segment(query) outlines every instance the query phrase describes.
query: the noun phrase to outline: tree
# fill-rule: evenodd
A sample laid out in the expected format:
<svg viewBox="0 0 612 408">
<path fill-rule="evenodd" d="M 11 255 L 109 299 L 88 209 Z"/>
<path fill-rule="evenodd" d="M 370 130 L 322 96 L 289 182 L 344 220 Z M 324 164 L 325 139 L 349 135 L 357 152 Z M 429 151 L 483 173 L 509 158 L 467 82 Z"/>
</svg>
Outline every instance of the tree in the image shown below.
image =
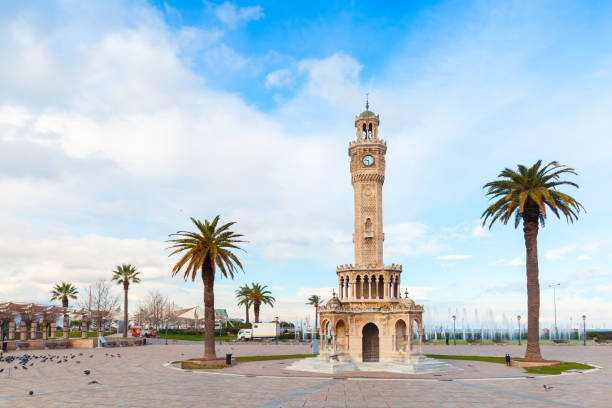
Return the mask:
<svg viewBox="0 0 612 408">
<path fill-rule="evenodd" d="M 489 230 L 497 219 L 506 225 L 514 213 L 515 229 L 523 220 L 523 228 L 526 251 L 526 260 L 528 319 L 528 341 L 524 360 L 536 362 L 543 361 L 541 354 L 539 342 L 539 325 L 540 299 L 537 245 L 538 221 L 543 227 L 547 214 L 547 208 L 560 219 L 560 213 L 564 215 L 568 223 L 578 219 L 577 215 L 584 207 L 572 197 L 558 190 L 559 186 L 568 185 L 578 188 L 577 183 L 561 180 L 562 176 L 568 174 L 576 175 L 575 169 L 560 165 L 555 160 L 542 168 L 540 160 L 529 168 L 518 164 L 518 172 L 507 168 L 498 175 L 498 179 L 484 185 L 490 200 L 496 200 L 482 213 L 484 227 L 489 220 Z"/>
<path fill-rule="evenodd" d="M 69 304 L 69 299 L 77 300 L 78 289 L 71 283 L 62 282 L 61 284 L 56 284 L 51 292 L 51 301 L 61 301 L 64 309 L 63 323 L 64 331 L 64 338 L 68 338 L 69 322 L 68 320 L 69 318 L 67 311 Z"/>
<path fill-rule="evenodd" d="M 98 329 L 98 332 L 103 332 L 103 325 L 105 321 L 111 321 L 113 313 L 119 310 L 119 296 L 113 295 L 111 289 L 112 287 L 110 282 L 101 279 L 90 286 L 91 296 L 91 305 L 90 314 Z"/>
<path fill-rule="evenodd" d="M 315 332 L 318 332 L 318 307 L 323 303 L 324 299 L 322 297 L 313 294 L 308 298 L 308 302 L 305 304 L 311 305 L 315 307 Z"/>
<path fill-rule="evenodd" d="M 259 323 L 259 318 L 260 308 L 262 304 L 266 304 L 272 307 L 274 306 L 275 298 L 271 296 L 271 292 L 268 290 L 266 285 L 262 286 L 260 284 L 252 283 L 250 289 L 249 298 L 253 306 L 254 312 L 255 323 Z"/>
<path fill-rule="evenodd" d="M 112 280 L 118 284 L 123 285 L 124 293 L 124 313 L 123 336 L 125 338 L 127 338 L 128 320 L 128 292 L 130 283 L 139 283 L 141 279 L 137 276 L 141 273 L 135 269 L 135 267 L 129 264 L 123 264 L 117 266 L 113 273 Z"/>
<path fill-rule="evenodd" d="M 170 235 L 172 245 L 168 249 L 172 250 L 169 256 L 181 253 L 181 258 L 174 266 L 171 273 L 174 278 L 184 267 L 184 279 L 194 281 L 200 271 L 204 287 L 204 315 L 205 321 L 204 360 L 212 360 L 216 359 L 214 339 L 215 318 L 214 307 L 214 281 L 218 267 L 223 277 L 234 278 L 234 274 L 238 269 L 243 270 L 241 262 L 232 250 L 242 250 L 237 244 L 245 241 L 238 239 L 243 236 L 230 230 L 234 222 L 218 225 L 220 217 L 218 214 L 210 223 L 207 219 L 202 222 L 194 218 L 190 218 L 196 228 L 196 232 L 180 231 Z"/>
<path fill-rule="evenodd" d="M 252 304 L 250 297 L 251 293 L 251 288 L 247 285 L 239 287 L 239 289 L 235 291 L 239 306 L 245 306 L 246 312 L 246 327 L 249 328 L 249 310 Z"/>
<path fill-rule="evenodd" d="M 141 318 L 141 321 L 145 321 L 159 330 L 163 325 L 165 318 L 168 317 L 169 309 L 169 302 L 166 296 L 162 295 L 158 290 L 151 290 L 139 308 L 138 314 Z"/>
</svg>

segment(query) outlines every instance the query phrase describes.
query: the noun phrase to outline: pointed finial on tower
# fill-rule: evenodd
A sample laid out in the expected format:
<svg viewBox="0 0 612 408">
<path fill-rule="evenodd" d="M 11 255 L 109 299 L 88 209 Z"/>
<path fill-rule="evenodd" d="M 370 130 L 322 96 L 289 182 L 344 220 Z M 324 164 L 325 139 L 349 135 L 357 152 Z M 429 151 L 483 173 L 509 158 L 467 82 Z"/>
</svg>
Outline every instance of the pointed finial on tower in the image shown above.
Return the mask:
<svg viewBox="0 0 612 408">
<path fill-rule="evenodd" d="M 408 298 L 408 291 L 406 287 L 405 294 L 405 298 Z"/>
<path fill-rule="evenodd" d="M 366 111 L 369 110 L 369 97 L 368 99 L 369 94 L 367 92 L 366 95 Z"/>
</svg>

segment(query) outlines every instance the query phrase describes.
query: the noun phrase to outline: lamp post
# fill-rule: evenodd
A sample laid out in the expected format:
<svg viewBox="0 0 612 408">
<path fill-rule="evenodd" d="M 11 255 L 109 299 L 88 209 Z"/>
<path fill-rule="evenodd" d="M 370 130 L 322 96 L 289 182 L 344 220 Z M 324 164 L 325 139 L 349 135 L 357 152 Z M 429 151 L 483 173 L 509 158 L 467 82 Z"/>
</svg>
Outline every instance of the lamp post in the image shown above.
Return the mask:
<svg viewBox="0 0 612 408">
<path fill-rule="evenodd" d="M 453 342 L 455 346 L 456 344 L 456 328 L 455 324 L 456 320 L 456 316 L 454 315 L 452 315 L 453 325 Z"/>
<path fill-rule="evenodd" d="M 521 345 L 521 328 L 520 324 L 521 316 L 519 315 L 517 315 L 518 327 L 518 345 Z"/>
<path fill-rule="evenodd" d="M 555 339 L 558 339 L 557 317 L 556 312 L 556 287 L 560 287 L 560 283 L 556 283 L 556 284 L 549 285 L 549 287 L 553 288 L 554 311 L 555 333 Z"/>
<path fill-rule="evenodd" d="M 166 328 L 165 345 L 168 345 L 168 320 L 167 316 L 165 320 Z"/>
<path fill-rule="evenodd" d="M 582 315 L 583 323 L 583 345 L 586 346 L 586 315 Z"/>
<path fill-rule="evenodd" d="M 276 336 L 275 341 L 276 345 L 278 345 L 279 337 L 279 320 L 278 315 L 276 318 L 275 316 L 276 328 Z"/>
</svg>

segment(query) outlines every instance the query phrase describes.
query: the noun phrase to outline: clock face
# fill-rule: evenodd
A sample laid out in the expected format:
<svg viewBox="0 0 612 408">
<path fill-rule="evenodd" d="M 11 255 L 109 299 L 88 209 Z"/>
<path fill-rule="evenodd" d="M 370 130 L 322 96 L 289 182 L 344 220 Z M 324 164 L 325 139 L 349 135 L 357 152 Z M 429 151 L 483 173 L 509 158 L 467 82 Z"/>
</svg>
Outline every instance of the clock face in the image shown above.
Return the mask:
<svg viewBox="0 0 612 408">
<path fill-rule="evenodd" d="M 366 166 L 370 166 L 374 164 L 374 157 L 370 155 L 365 155 L 362 159 L 363 164 Z"/>
</svg>

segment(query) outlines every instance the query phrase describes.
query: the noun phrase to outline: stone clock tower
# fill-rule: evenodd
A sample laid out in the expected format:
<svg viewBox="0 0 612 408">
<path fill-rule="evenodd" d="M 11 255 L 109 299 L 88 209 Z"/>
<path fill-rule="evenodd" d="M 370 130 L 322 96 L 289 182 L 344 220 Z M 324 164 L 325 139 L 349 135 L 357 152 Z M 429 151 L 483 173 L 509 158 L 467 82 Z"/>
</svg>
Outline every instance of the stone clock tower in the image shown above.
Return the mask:
<svg viewBox="0 0 612 408">
<path fill-rule="evenodd" d="M 349 144 L 350 170 L 351 181 L 354 191 L 354 264 L 345 264 L 337 267 L 338 290 L 327 303 L 319 308 L 320 335 L 322 348 L 319 358 L 299 360 L 288 369 L 330 373 L 357 371 L 385 371 L 403 373 L 422 373 L 452 369 L 450 365 L 424 357 L 420 352 L 423 335 L 423 307 L 401 293 L 400 287 L 401 265 L 385 265 L 383 261 L 383 246 L 384 238 L 382 204 L 385 167 L 386 142 L 379 138 L 380 117 L 368 109 L 370 104 L 366 103 L 366 109 L 355 118 L 356 136 Z M 418 334 L 419 348 L 413 349 L 413 336 Z"/>
<path fill-rule="evenodd" d="M 369 110 L 369 104 L 365 104 L 367 109 L 355 118 L 356 140 L 350 143 L 349 148 L 351 180 L 354 190 L 354 222 L 355 230 L 353 236 L 355 255 L 355 265 L 362 266 L 376 266 L 383 265 L 383 244 L 384 238 L 382 218 L 382 188 L 385 176 L 385 165 L 386 143 L 378 138 L 379 117 Z"/>
<path fill-rule="evenodd" d="M 366 109 L 355 118 L 356 138 L 349 143 L 350 171 L 351 181 L 354 191 L 354 263 L 337 266 L 338 291 L 326 305 L 320 308 L 319 319 L 321 323 L 322 356 L 336 356 L 344 365 L 345 369 L 354 369 L 355 364 L 365 362 L 404 362 L 415 354 L 412 349 L 413 326 L 417 327 L 417 334 L 422 335 L 422 319 L 423 307 L 416 304 L 406 296 L 402 297 L 400 287 L 401 265 L 385 265 L 383 259 L 383 184 L 385 180 L 385 157 L 387 149 L 387 143 L 379 137 L 380 117 L 368 109 L 370 104 L 366 103 Z M 404 364 L 400 369 L 407 369 Z"/>
</svg>

